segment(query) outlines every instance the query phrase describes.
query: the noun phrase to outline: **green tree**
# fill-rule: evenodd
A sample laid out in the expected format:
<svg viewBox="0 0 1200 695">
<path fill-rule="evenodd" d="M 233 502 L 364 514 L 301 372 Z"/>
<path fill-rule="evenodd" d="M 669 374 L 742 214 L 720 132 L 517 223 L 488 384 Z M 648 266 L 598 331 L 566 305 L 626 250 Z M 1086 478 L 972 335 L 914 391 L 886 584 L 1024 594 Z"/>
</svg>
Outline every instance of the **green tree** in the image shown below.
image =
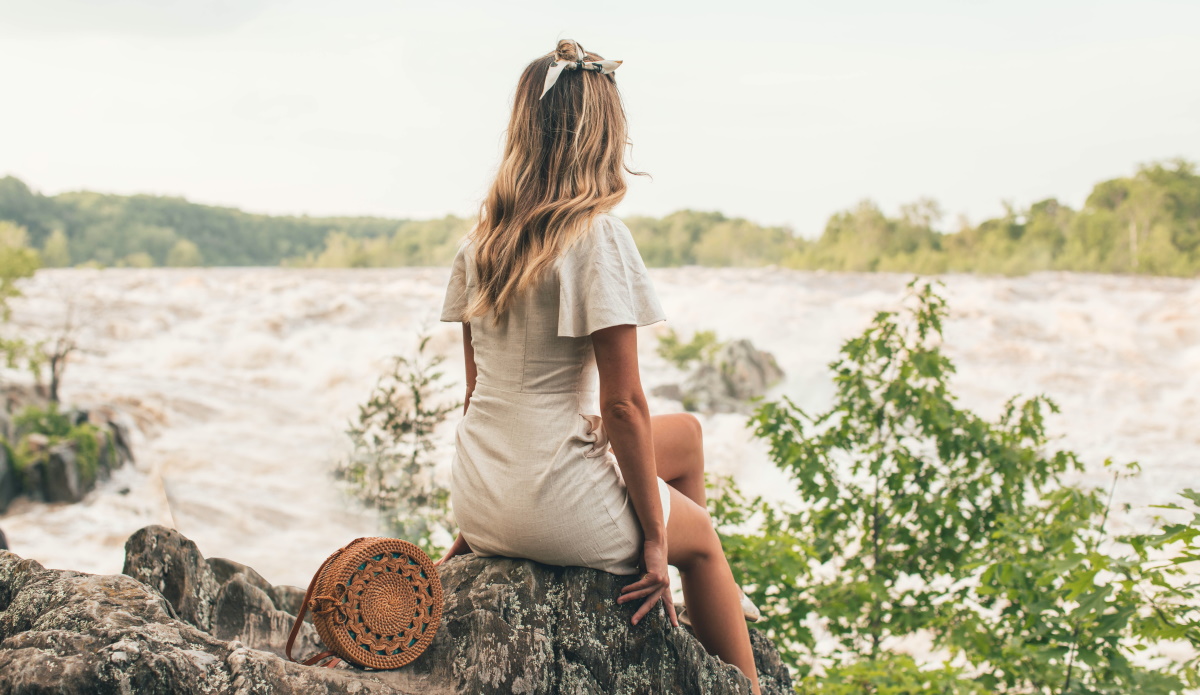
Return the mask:
<svg viewBox="0 0 1200 695">
<path fill-rule="evenodd" d="M 7 322 L 11 317 L 11 309 L 8 303 L 11 298 L 21 295 L 16 283 L 19 279 L 32 276 L 41 265 L 40 256 L 36 250 L 29 247 L 27 228 L 5 221 L 0 221 L 0 320 Z"/>
<path fill-rule="evenodd" d="M 149 268 L 155 266 L 155 261 L 152 255 L 144 251 L 140 251 L 129 254 L 115 262 L 114 265 L 118 267 Z"/>
<path fill-rule="evenodd" d="M 412 358 L 393 356 L 391 372 L 379 378 L 366 403 L 359 406 L 357 420 L 350 422 L 347 430 L 352 446 L 351 454 L 335 466 L 333 476 L 345 482 L 346 489 L 367 507 L 377 510 L 382 525 L 395 536 L 417 544 L 429 554 L 440 552 L 438 534 L 451 538 L 454 529 L 449 510 L 449 490 L 434 480 L 434 461 L 429 457 L 435 446 L 433 436 L 436 428 L 454 411 L 463 406 L 461 402 L 447 402 L 439 396 L 444 373 L 438 369 L 444 357 L 427 355 L 428 334 L 419 335 L 417 352 Z"/>
<path fill-rule="evenodd" d="M 196 244 L 186 239 L 178 239 L 167 254 L 166 265 L 174 267 L 190 267 L 202 265 L 202 256 Z"/>
<path fill-rule="evenodd" d="M 1130 656 L 1167 639 L 1185 639 L 1200 649 L 1200 615 L 1195 584 L 1180 584 L 1181 565 L 1200 559 L 1200 516 L 1150 535 L 1123 537 L 1119 548 L 1102 546 L 1107 509 L 1100 491 L 1062 485 L 1062 476 L 1083 466 L 1072 451 L 1049 451 L 1045 417 L 1058 408 L 1043 396 L 1010 399 L 994 422 L 959 407 L 948 386 L 954 365 L 940 352 L 945 302 L 932 283 L 913 280 L 903 312 L 880 311 L 864 333 L 847 341 L 832 366 L 835 385 L 834 403 L 827 411 L 811 416 L 786 398 L 761 404 L 749 422 L 768 445 L 772 460 L 795 484 L 795 503 L 778 504 L 746 499 L 728 477 L 714 482 L 710 505 L 736 576 L 767 617 L 764 628 L 801 676 L 801 692 L 848 692 L 845 683 L 873 692 L 974 692 L 969 686 L 907 690 L 903 684 L 912 674 L 897 670 L 893 681 L 887 675 L 898 657 L 888 649 L 899 638 L 923 633 L 967 662 L 966 673 L 997 693 L 1175 692 L 1197 680 L 1196 661 L 1157 670 L 1135 665 Z M 828 634 L 836 645 L 833 655 L 818 652 L 814 628 Z M 940 671 L 939 679 L 951 678 L 955 669 Z"/>
<path fill-rule="evenodd" d="M 47 267 L 67 267 L 71 265 L 68 239 L 64 231 L 60 228 L 55 228 L 47 238 L 43 246 L 42 253 L 43 264 Z"/>
<path fill-rule="evenodd" d="M 694 332 L 689 342 L 683 342 L 673 328 L 658 337 L 657 353 L 681 369 L 685 369 L 695 361 L 710 361 L 723 344 L 717 340 L 716 332 L 703 330 Z"/>
</svg>

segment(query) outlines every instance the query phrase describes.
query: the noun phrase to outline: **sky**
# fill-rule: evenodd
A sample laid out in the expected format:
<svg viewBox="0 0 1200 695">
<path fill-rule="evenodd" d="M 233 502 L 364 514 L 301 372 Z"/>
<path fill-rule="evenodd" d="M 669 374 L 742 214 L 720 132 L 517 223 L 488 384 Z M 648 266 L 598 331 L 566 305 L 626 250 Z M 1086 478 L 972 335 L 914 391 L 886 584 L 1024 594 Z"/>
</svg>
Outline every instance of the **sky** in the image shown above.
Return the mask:
<svg viewBox="0 0 1200 695">
<path fill-rule="evenodd" d="M 625 61 L 615 74 L 630 119 L 631 166 L 653 177 L 633 177 L 618 215 L 663 215 L 679 209 L 714 210 L 816 236 L 830 215 L 869 198 L 894 214 L 900 205 L 926 196 L 941 203 L 944 229 L 1002 214 L 1006 201 L 1020 207 L 1051 196 L 1078 207 L 1096 182 L 1133 173 L 1139 163 L 1178 157 L 1200 162 L 1200 1 L 824 2 L 618 2 L 420 2 L 368 0 L 0 0 L 0 175 L 12 174 L 44 194 L 83 189 L 125 194 L 154 193 L 271 214 L 362 215 L 419 218 L 474 214 L 496 169 L 516 82 L 526 63 L 572 37 L 590 51 Z"/>
</svg>

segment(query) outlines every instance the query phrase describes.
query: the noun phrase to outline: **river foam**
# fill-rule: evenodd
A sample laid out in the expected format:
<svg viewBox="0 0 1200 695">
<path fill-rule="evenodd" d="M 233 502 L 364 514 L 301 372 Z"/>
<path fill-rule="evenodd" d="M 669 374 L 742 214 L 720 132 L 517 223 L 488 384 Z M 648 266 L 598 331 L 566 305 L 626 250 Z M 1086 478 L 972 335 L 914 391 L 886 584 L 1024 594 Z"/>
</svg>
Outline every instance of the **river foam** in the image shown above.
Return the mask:
<svg viewBox="0 0 1200 695">
<path fill-rule="evenodd" d="M 394 354 L 411 354 L 421 325 L 432 329 L 431 348 L 447 356 L 452 398 L 460 396 L 462 373 L 459 325 L 436 322 L 448 273 L 442 268 L 349 270 L 260 268 L 153 269 L 45 269 L 21 283 L 10 330 L 23 336 L 55 330 L 72 303 L 81 346 L 65 373 L 62 400 L 83 405 L 114 402 L 134 419 L 136 467 L 122 471 L 75 506 L 17 502 L 0 521 L 14 551 L 53 567 L 105 573 L 120 572 L 125 538 L 147 523 L 169 523 L 197 542 L 204 555 L 228 557 L 253 566 L 271 582 L 304 586 L 326 555 L 354 537 L 378 533 L 372 514 L 348 504 L 326 473 L 347 447 L 344 428 Z M 963 405 L 994 418 L 1009 395 L 1045 393 L 1063 408 L 1049 424 L 1089 465 L 1085 480 L 1105 484 L 1104 457 L 1141 462 L 1143 475 L 1118 487 L 1116 499 L 1139 507 L 1169 501 L 1180 488 L 1198 485 L 1200 440 L 1200 280 L 1046 273 L 1018 278 L 943 276 L 951 313 L 946 329 L 946 351 L 959 367 L 952 383 Z M 682 333 L 711 328 L 722 338 L 747 338 L 775 355 L 788 377 L 771 395 L 787 394 L 807 409 L 827 406 L 833 391 L 827 366 L 843 341 L 863 330 L 876 311 L 897 306 L 908 275 L 811 273 L 781 269 L 653 269 L 651 273 L 669 320 L 640 330 L 644 387 L 679 380 L 677 371 L 654 353 L 654 336 L 671 326 Z M 786 498 L 782 475 L 769 464 L 762 443 L 749 436 L 743 415 L 704 416 L 707 466 L 734 475 L 749 491 Z M 448 478 L 452 419 L 440 433 L 439 473 Z M 679 403 L 651 397 L 652 412 L 678 412 Z M 1144 528 L 1144 514 L 1117 515 L 1115 524 Z M 9 370 L 8 379 L 28 378 Z"/>
</svg>

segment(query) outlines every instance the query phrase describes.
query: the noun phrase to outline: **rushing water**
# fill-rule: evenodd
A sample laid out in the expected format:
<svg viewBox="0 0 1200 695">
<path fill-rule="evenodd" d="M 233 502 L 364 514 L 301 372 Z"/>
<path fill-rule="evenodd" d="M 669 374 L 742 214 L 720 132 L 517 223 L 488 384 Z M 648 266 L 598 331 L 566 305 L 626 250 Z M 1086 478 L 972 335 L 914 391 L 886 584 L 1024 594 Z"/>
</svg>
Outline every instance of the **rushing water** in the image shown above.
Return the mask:
<svg viewBox="0 0 1200 695">
<path fill-rule="evenodd" d="M 349 444 L 343 430 L 394 354 L 411 354 L 421 325 L 432 328 L 431 348 L 448 356 L 455 398 L 461 394 L 460 326 L 437 322 L 447 269 L 309 270 L 269 268 L 47 269 L 22 282 L 9 330 L 24 335 L 53 332 L 72 307 L 80 351 L 68 366 L 62 390 L 63 401 L 83 405 L 115 403 L 136 423 L 134 451 L 138 461 L 74 506 L 17 502 L 0 521 L 13 551 L 53 567 L 107 573 L 121 571 L 124 541 L 134 530 L 151 523 L 171 524 L 196 542 L 207 557 L 224 556 L 253 566 L 271 582 L 304 585 L 327 554 L 356 536 L 377 534 L 373 516 L 346 502 L 326 474 Z M 1045 393 L 1063 408 L 1049 422 L 1061 445 L 1079 451 L 1090 467 L 1087 480 L 1105 483 L 1104 458 L 1141 462 L 1143 475 L 1118 487 L 1115 499 L 1140 507 L 1172 500 L 1175 491 L 1200 483 L 1200 280 L 1042 274 L 1022 278 L 944 277 L 951 315 L 946 328 L 946 350 L 959 369 L 952 382 L 962 404 L 994 418 L 1009 395 Z M 774 354 L 788 377 L 771 395 L 785 393 L 809 409 L 827 405 L 833 392 L 827 367 L 843 341 L 862 330 L 877 310 L 896 307 L 909 277 L 901 275 L 685 268 L 651 270 L 669 320 L 641 330 L 644 387 L 680 380 L 676 370 L 653 353 L 658 331 L 715 329 L 721 338 L 745 337 Z M 705 416 L 707 468 L 733 474 L 750 491 L 778 497 L 787 489 L 739 415 Z M 448 478 L 450 421 L 442 431 L 439 472 Z M 650 398 L 652 412 L 678 411 L 678 402 Z M 1116 523 L 1144 527 L 1144 514 L 1118 515 Z"/>
</svg>

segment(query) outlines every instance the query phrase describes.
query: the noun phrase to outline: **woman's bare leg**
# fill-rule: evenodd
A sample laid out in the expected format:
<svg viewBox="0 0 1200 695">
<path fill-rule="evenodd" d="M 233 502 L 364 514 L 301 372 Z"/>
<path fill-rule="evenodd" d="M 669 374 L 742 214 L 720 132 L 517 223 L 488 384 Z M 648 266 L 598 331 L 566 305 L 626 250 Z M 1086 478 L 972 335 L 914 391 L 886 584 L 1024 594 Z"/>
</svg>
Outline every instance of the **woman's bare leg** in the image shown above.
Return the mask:
<svg viewBox="0 0 1200 695">
<path fill-rule="evenodd" d="M 708 652 L 737 667 L 750 679 L 755 695 L 761 695 L 747 627 L 738 589 L 718 537 L 706 509 L 674 487 L 670 489 L 671 510 L 667 522 L 667 540 L 668 562 L 678 568 L 682 579 L 684 599 L 695 635 Z"/>
<path fill-rule="evenodd" d="M 701 422 L 691 413 L 675 413 L 651 416 L 651 425 L 657 475 L 670 485 L 698 504 L 702 508 L 706 508 L 706 494 L 704 474 L 704 455 Z"/>
</svg>

